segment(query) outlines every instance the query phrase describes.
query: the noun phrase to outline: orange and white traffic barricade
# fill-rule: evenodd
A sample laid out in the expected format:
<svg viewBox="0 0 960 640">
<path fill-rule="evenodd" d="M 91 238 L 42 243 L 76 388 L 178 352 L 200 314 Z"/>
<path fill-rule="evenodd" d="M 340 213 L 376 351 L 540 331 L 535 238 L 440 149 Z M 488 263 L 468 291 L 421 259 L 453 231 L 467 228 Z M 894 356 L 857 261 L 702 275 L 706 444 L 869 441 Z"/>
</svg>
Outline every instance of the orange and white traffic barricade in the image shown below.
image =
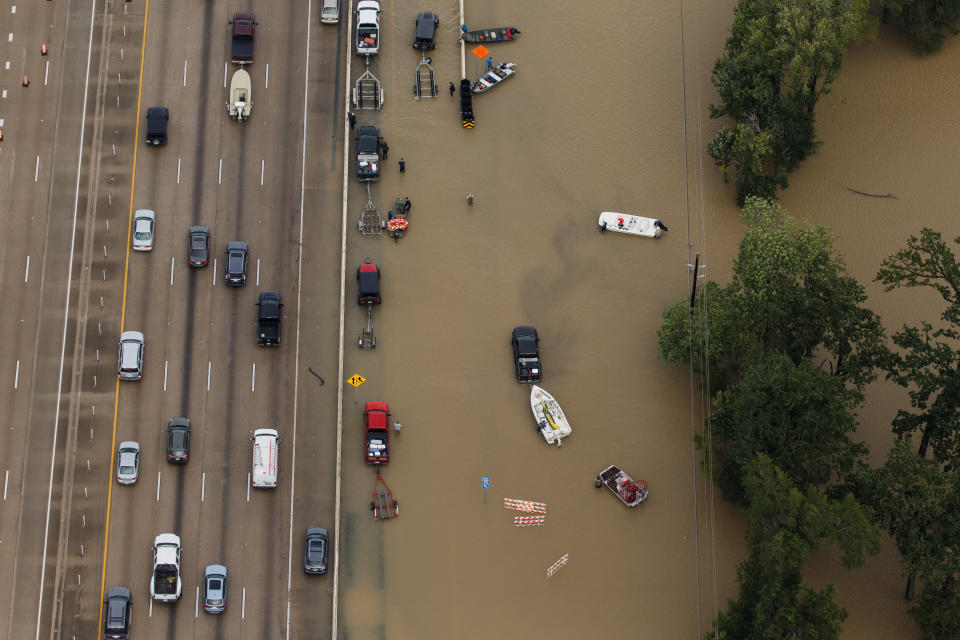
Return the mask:
<svg viewBox="0 0 960 640">
<path fill-rule="evenodd" d="M 546 572 L 547 577 L 549 578 L 568 562 L 569 554 L 565 554 L 549 567 Z"/>
<path fill-rule="evenodd" d="M 535 502 L 510 498 L 504 498 L 504 508 L 520 511 L 545 514 L 547 506 L 545 503 Z"/>
<path fill-rule="evenodd" d="M 514 516 L 514 527 L 543 526 L 545 523 L 545 515 L 541 515 L 537 516 Z"/>
</svg>

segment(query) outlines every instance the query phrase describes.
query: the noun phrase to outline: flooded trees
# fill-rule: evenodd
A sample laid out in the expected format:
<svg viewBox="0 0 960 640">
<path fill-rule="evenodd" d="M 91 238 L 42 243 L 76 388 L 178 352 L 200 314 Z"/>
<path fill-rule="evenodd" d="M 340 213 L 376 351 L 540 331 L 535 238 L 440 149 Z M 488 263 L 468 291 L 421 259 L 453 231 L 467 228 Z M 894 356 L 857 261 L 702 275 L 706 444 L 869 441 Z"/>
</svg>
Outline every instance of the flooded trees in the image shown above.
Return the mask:
<svg viewBox="0 0 960 640">
<path fill-rule="evenodd" d="M 948 34 L 957 35 L 956 21 L 960 13 L 960 2 L 956 0 L 883 0 L 884 18 L 890 14 L 894 23 L 913 40 L 920 52 L 926 54 L 938 51 L 942 46 Z"/>
<path fill-rule="evenodd" d="M 728 179 L 732 174 L 737 186 L 737 202 L 742 205 L 748 195 L 774 198 L 777 190 L 787 187 L 786 175 L 815 150 L 814 108 L 819 98 L 826 93 L 839 72 L 847 43 L 862 37 L 869 24 L 867 13 L 868 0 L 827 0 L 820 2 L 801 0 L 740 0 L 735 10 L 734 19 L 724 53 L 715 63 L 712 78 L 722 102 L 709 108 L 712 119 L 728 116 L 734 120 L 733 127 L 723 127 L 708 144 L 708 152 Z"/>
</svg>

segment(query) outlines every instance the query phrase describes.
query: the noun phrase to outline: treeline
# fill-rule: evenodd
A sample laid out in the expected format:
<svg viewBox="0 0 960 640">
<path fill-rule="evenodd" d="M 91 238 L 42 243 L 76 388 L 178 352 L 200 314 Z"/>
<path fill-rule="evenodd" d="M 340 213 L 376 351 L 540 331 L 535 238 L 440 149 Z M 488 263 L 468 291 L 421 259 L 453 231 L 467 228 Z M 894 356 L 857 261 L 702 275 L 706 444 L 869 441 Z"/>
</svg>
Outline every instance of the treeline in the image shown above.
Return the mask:
<svg viewBox="0 0 960 640">
<path fill-rule="evenodd" d="M 957 34 L 956 24 L 960 8 L 960 0 L 818 0 L 740 0 L 735 10 L 733 25 L 722 56 L 715 63 L 711 79 L 719 94 L 722 104 L 709 106 L 711 118 L 729 117 L 734 124 L 722 127 L 708 143 L 707 150 L 726 179 L 735 181 L 737 202 L 741 207 L 749 195 L 771 199 L 788 186 L 788 174 L 820 147 L 815 134 L 815 107 L 820 97 L 828 93 L 841 68 L 847 44 L 865 41 L 875 32 L 879 18 L 893 22 L 924 54 L 939 50 L 948 34 Z"/>
<path fill-rule="evenodd" d="M 927 639 L 960 638 L 960 395 L 960 262 L 940 234 L 928 229 L 909 239 L 906 248 L 885 260 L 876 278 L 888 289 L 927 286 L 943 296 L 944 310 L 937 322 L 904 327 L 888 340 L 878 315 L 867 307 L 864 287 L 846 272 L 843 259 L 834 252 L 830 229 L 795 220 L 776 203 L 750 195 L 742 213 L 747 228 L 734 264 L 731 283 L 722 287 L 711 280 L 699 288 L 693 305 L 681 300 L 666 310 L 658 334 L 661 359 L 696 369 L 712 397 L 712 410 L 699 446 L 710 449 L 704 464 L 726 499 L 743 507 L 747 521 L 748 558 L 738 566 L 739 595 L 715 620 L 710 640 L 824 639 L 839 638 L 846 613 L 834 600 L 833 587 L 818 591 L 802 584 L 802 567 L 813 552 L 826 543 L 839 546 L 845 567 L 856 567 L 881 548 L 880 530 L 888 531 L 901 553 L 904 577 L 920 591 L 910 611 Z M 912 407 L 898 411 L 891 426 L 898 439 L 881 468 L 866 463 L 867 446 L 855 439 L 857 411 L 864 401 L 864 387 L 880 375 L 908 389 Z"/>
</svg>

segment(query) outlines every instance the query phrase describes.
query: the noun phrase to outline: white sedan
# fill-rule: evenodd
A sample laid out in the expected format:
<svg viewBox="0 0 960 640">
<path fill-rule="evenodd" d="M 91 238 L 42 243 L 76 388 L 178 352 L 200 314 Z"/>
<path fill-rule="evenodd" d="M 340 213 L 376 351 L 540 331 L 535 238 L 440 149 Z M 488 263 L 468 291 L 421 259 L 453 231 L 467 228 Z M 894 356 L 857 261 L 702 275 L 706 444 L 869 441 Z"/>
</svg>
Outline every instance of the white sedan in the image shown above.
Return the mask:
<svg viewBox="0 0 960 640">
<path fill-rule="evenodd" d="M 136 251 L 149 251 L 153 249 L 155 226 L 155 214 L 153 210 L 142 209 L 135 212 L 133 223 L 133 235 L 132 248 Z"/>
</svg>

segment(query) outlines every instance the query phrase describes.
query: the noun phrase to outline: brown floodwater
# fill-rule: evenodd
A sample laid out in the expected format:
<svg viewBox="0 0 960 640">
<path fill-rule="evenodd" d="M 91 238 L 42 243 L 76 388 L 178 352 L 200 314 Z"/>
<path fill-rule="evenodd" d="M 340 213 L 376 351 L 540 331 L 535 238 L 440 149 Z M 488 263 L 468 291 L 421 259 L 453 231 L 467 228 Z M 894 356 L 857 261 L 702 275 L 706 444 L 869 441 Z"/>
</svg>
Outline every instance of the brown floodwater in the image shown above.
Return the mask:
<svg viewBox="0 0 960 640">
<path fill-rule="evenodd" d="M 744 558 L 743 520 L 697 473 L 692 441 L 708 401 L 685 369 L 658 361 L 655 335 L 664 307 L 689 295 L 691 257 L 699 250 L 706 277 L 725 283 L 742 232 L 732 194 L 702 150 L 719 125 L 705 115 L 714 94 L 709 72 L 725 41 L 735 2 L 597 1 L 585 17 L 579 3 L 468 2 L 465 11 L 470 27 L 517 25 L 524 33 L 517 41 L 488 46 L 495 59 L 516 62 L 520 72 L 493 91 L 475 98 L 476 129 L 464 131 L 446 84 L 458 80 L 457 6 L 431 7 L 441 16 L 438 49 L 431 54 L 442 94 L 436 99 L 412 99 L 418 54 L 410 46 L 417 7 L 384 0 L 384 44 L 372 68 L 387 90 L 384 110 L 358 112 L 359 124 L 376 123 L 391 146 L 383 177 L 370 191 L 383 212 L 398 195 L 411 198 L 410 230 L 399 242 L 349 232 L 347 273 L 368 256 L 382 267 L 384 304 L 375 311 L 376 350 L 361 351 L 354 346 L 367 318 L 360 307 L 347 307 L 345 375 L 362 374 L 368 382 L 345 393 L 340 638 L 589 638 L 608 634 L 644 638 L 696 638 L 736 590 L 736 563 Z M 782 203 L 796 216 L 831 226 L 852 273 L 868 286 L 871 304 L 891 328 L 939 313 L 938 299 L 922 292 L 885 293 L 871 281 L 881 261 L 924 224 L 957 236 L 953 213 L 960 181 L 951 179 L 960 142 L 946 131 L 957 102 L 960 43 L 950 40 L 942 54 L 921 59 L 901 40 L 882 29 L 876 42 L 851 50 L 835 88 L 817 107 L 821 152 L 794 173 Z M 896 550 L 888 543 L 882 554 L 857 571 L 844 571 L 831 549 L 815 555 L 806 576 L 812 585 L 834 584 L 848 614 L 844 638 L 918 637 L 903 600 Z M 560 401 L 574 429 L 561 448 L 549 447 L 535 431 L 526 386 L 515 383 L 509 339 L 514 325 L 533 324 L 541 333 L 546 388 Z M 361 413 L 364 401 L 385 399 L 404 426 L 383 475 L 400 504 L 400 518 L 374 522 L 368 507 L 376 473 L 362 462 Z M 889 422 L 905 396 L 895 387 L 878 382 L 860 419 L 860 432 L 880 459 L 889 439 Z M 672 230 L 659 240 L 597 233 L 596 216 L 604 209 L 661 218 Z M 611 463 L 650 483 L 648 503 L 630 511 L 592 482 L 597 473 Z M 505 496 L 548 503 L 545 527 L 514 528 Z M 350 179 L 351 227 L 367 200 L 366 188 Z M 467 76 L 476 79 L 484 64 L 467 52 Z M 548 580 L 545 569 L 566 553 L 570 562 Z M 896 198 L 860 197 L 846 189 L 892 195 Z M 492 479 L 484 501 L 480 476 Z M 364 69 L 354 57 L 352 79 Z"/>
</svg>

